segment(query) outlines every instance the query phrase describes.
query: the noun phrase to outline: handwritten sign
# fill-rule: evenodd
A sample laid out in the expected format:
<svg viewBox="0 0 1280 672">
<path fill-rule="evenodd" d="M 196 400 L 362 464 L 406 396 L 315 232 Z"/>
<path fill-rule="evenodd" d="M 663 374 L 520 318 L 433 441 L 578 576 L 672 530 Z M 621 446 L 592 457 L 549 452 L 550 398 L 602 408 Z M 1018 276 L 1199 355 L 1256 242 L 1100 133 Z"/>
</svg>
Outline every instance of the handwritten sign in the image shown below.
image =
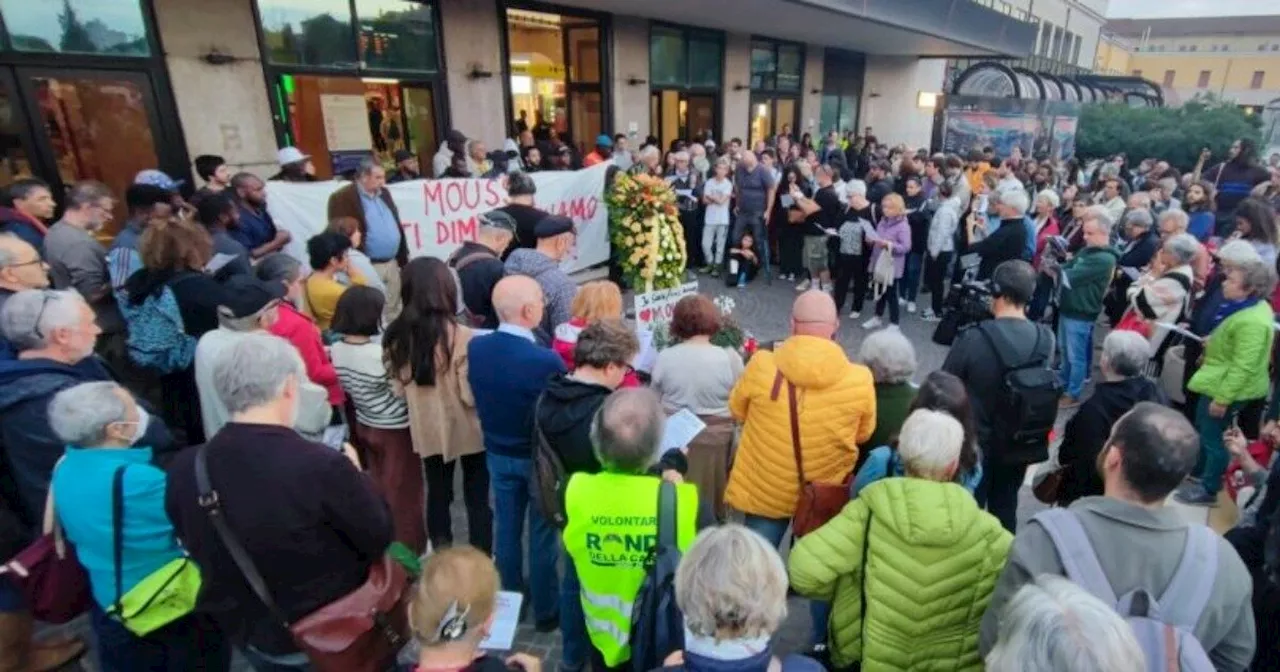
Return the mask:
<svg viewBox="0 0 1280 672">
<path fill-rule="evenodd" d="M 675 288 L 655 291 L 635 296 L 635 314 L 637 331 L 650 332 L 657 326 L 669 322 L 675 306 L 683 297 L 697 293 L 698 289 L 698 282 L 692 281 Z"/>
<path fill-rule="evenodd" d="M 431 256 L 443 259 L 465 242 L 476 239 L 479 215 L 507 204 L 505 181 L 473 178 L 418 180 L 397 183 L 386 186 L 397 206 L 411 256 Z M 562 264 L 566 271 L 576 271 L 605 261 L 609 258 L 608 211 L 603 195 L 607 163 L 579 171 L 548 171 L 531 174 L 538 192 L 534 195 L 534 206 L 550 213 L 570 217 L 577 228 L 577 255 Z M 330 194 L 345 184 L 341 182 L 299 183 L 267 181 L 268 209 L 278 227 L 290 231 L 293 240 L 285 251 L 306 262 L 306 241 L 324 228 L 328 221 L 327 206 Z"/>
</svg>

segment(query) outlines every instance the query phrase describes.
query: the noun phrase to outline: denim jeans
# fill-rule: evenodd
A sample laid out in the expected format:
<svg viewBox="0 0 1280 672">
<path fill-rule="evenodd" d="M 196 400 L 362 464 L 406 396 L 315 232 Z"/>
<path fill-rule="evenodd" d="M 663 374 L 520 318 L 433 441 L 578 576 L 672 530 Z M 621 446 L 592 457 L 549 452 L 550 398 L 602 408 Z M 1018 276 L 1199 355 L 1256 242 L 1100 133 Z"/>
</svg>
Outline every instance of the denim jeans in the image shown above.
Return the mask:
<svg viewBox="0 0 1280 672">
<path fill-rule="evenodd" d="M 762 263 L 761 267 L 767 280 L 771 281 L 772 275 L 767 227 L 762 213 L 739 212 L 733 224 L 732 233 L 728 242 L 728 247 L 736 247 L 740 241 L 744 231 L 750 230 L 754 239 L 754 247 L 759 251 Z"/>
<path fill-rule="evenodd" d="M 581 601 L 581 587 L 572 558 L 567 553 L 563 553 L 564 575 L 561 585 L 560 600 L 560 625 L 563 651 L 560 670 L 573 671 L 585 669 L 591 645 L 585 625 L 585 616 Z"/>
<path fill-rule="evenodd" d="M 815 646 L 827 643 L 829 620 L 831 612 L 831 603 L 818 600 L 810 600 L 809 606 L 811 618 L 811 625 L 812 629 L 811 638 L 811 644 Z"/>
<path fill-rule="evenodd" d="M 536 506 L 531 506 L 530 479 L 533 460 L 506 456 L 486 451 L 486 460 L 494 493 L 496 530 L 494 549 L 495 560 L 504 590 L 521 592 L 525 590 L 523 534 L 526 514 L 529 526 L 529 543 L 527 554 L 530 578 L 529 596 L 536 620 L 543 621 L 556 617 L 558 581 L 556 567 L 556 556 L 559 546 L 555 530 L 545 519 Z"/>
<path fill-rule="evenodd" d="M 1059 382 L 1067 395 L 1076 400 L 1080 399 L 1085 378 L 1088 374 L 1089 360 L 1089 351 L 1092 345 L 1093 322 L 1062 317 L 1059 321 L 1058 340 L 1060 359 Z"/>
<path fill-rule="evenodd" d="M 904 276 L 897 281 L 898 296 L 909 302 L 916 301 L 918 293 L 924 259 L 923 254 L 913 251 L 906 256 L 905 261 Z"/>
<path fill-rule="evenodd" d="M 131 672 L 142 670 L 161 672 L 196 671 L 222 672 L 230 667 L 232 649 L 220 630 L 208 615 L 189 615 L 142 637 L 137 636 L 120 623 L 106 615 L 101 608 L 95 605 L 90 609 L 90 623 L 98 643 L 99 668 L 103 672 Z"/>
<path fill-rule="evenodd" d="M 744 526 L 761 535 L 775 547 L 779 547 L 791 522 L 790 518 L 776 519 L 750 514 L 745 514 Z"/>
<path fill-rule="evenodd" d="M 1223 442 L 1223 434 L 1235 416 L 1244 404 L 1239 402 L 1231 404 L 1221 418 L 1214 418 L 1209 413 L 1209 407 L 1213 400 L 1209 395 L 1201 395 L 1196 411 L 1196 427 L 1200 438 L 1201 458 L 1198 463 L 1202 466 L 1198 473 L 1205 491 L 1214 496 L 1222 489 L 1223 476 L 1230 458 Z"/>
</svg>

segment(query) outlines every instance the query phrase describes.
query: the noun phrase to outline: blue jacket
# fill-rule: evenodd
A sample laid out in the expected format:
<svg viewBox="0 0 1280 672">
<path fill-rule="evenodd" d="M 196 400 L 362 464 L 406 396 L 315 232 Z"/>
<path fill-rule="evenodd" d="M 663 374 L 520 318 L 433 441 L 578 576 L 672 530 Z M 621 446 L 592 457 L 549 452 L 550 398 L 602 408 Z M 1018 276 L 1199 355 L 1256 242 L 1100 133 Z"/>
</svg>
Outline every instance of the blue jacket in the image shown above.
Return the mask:
<svg viewBox="0 0 1280 672">
<path fill-rule="evenodd" d="M 142 268 L 142 264 L 139 251 L 140 241 L 143 229 L 141 222 L 130 219 L 117 235 L 107 255 L 109 273 L 113 289 L 118 292 L 122 289 L 129 277 Z M 117 296 L 117 301 L 121 301 L 123 297 Z"/>
<path fill-rule="evenodd" d="M 132 587 L 165 564 L 184 555 L 165 509 L 166 476 L 164 472 L 151 464 L 152 452 L 151 448 L 84 448 L 69 446 L 52 479 L 56 511 L 70 542 L 75 546 L 80 563 L 88 574 L 94 599 L 105 611 L 117 601 L 115 578 L 113 504 L 113 481 L 115 471 L 123 466 L 123 524 L 121 593 L 127 593 Z"/>
<path fill-rule="evenodd" d="M 48 406 L 55 393 L 82 383 L 113 380 L 111 375 L 96 356 L 91 356 L 72 366 L 45 359 L 0 361 L 0 453 L 4 458 L 4 469 L 0 470 L 0 488 L 14 495 L 13 509 L 31 531 L 37 528 L 42 517 L 53 468 L 64 451 L 64 446 L 49 427 Z M 164 422 L 154 415 L 141 444 L 156 447 L 156 453 L 168 452 L 173 446 L 173 440 Z"/>
<path fill-rule="evenodd" d="M 531 443 L 534 404 L 554 374 L 567 372 L 562 359 L 551 349 L 541 346 L 518 334 L 497 331 L 471 340 L 468 346 L 468 377 L 484 439 L 485 450 L 496 454 L 527 459 L 531 457 Z"/>
<path fill-rule="evenodd" d="M 900 477 L 905 476 L 904 466 L 896 451 L 887 446 L 879 446 L 870 452 L 862 467 L 857 473 L 851 487 L 850 497 L 857 497 L 860 491 L 869 485 L 886 477 Z M 983 473 L 981 463 L 977 463 L 969 474 L 963 474 L 958 483 L 972 494 L 982 479 Z"/>
</svg>

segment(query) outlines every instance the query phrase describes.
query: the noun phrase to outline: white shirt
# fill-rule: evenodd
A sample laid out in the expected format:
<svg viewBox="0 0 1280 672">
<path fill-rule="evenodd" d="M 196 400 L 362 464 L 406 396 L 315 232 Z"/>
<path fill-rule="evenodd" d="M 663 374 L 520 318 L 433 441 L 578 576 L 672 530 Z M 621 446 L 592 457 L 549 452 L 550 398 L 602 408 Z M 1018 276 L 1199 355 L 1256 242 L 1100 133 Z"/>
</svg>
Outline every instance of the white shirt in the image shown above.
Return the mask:
<svg viewBox="0 0 1280 672">
<path fill-rule="evenodd" d="M 705 223 L 709 225 L 729 225 L 729 201 L 727 200 L 722 204 L 707 203 L 706 208 Z M 731 196 L 733 191 L 732 181 L 726 178 L 722 179 L 714 178 L 706 182 L 704 189 L 704 195 L 721 196 Z"/>
</svg>

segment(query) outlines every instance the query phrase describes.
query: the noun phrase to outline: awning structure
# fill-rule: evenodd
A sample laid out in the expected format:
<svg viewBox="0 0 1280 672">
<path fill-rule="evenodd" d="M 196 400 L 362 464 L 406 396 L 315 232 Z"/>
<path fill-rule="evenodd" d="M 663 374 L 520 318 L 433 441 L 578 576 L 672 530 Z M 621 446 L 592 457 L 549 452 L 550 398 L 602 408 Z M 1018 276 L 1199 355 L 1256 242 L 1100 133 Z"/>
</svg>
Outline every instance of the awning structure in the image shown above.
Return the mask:
<svg viewBox="0 0 1280 672">
<path fill-rule="evenodd" d="M 1127 76 L 1108 76 L 1092 74 L 1058 75 L 1007 66 L 999 62 L 985 61 L 973 65 L 957 77 L 951 93 L 956 95 L 1053 101 L 1057 100 L 1087 103 L 1112 102 L 1138 106 L 1163 107 L 1164 95 L 1159 85 L 1139 77 Z"/>
<path fill-rule="evenodd" d="M 597 11 L 820 45 L 870 54 L 950 58 L 1022 58 L 1034 51 L 1037 26 L 969 0 L 645 0 L 557 0 L 558 4 Z"/>
</svg>

